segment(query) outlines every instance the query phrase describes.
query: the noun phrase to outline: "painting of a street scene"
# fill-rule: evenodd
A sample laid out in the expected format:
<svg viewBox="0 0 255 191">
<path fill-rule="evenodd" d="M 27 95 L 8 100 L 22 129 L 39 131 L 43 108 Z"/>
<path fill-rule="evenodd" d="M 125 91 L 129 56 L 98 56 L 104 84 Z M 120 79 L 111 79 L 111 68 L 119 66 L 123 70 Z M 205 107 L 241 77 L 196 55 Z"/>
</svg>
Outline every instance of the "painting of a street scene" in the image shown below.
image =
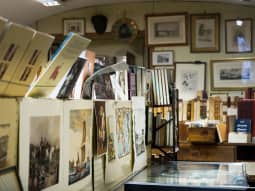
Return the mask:
<svg viewBox="0 0 255 191">
<path fill-rule="evenodd" d="M 118 157 L 121 158 L 130 153 L 130 136 L 131 118 L 131 110 L 127 108 L 119 108 L 117 109 L 116 110 L 116 115 L 117 125 L 116 129 L 117 137 L 118 153 Z"/>
<path fill-rule="evenodd" d="M 30 117 L 30 143 L 29 166 L 29 190 L 32 191 L 42 190 L 43 189 L 49 187 L 58 183 L 59 179 L 59 169 L 60 147 L 60 116 L 44 116 L 40 117 Z"/>
<path fill-rule="evenodd" d="M 90 174 L 90 170 L 91 146 L 91 141 L 90 132 L 92 128 L 92 110 L 90 109 L 86 109 L 82 110 L 72 110 L 70 113 L 70 125 L 69 134 L 70 138 L 69 147 L 69 185 L 74 183 L 86 177 Z"/>
</svg>

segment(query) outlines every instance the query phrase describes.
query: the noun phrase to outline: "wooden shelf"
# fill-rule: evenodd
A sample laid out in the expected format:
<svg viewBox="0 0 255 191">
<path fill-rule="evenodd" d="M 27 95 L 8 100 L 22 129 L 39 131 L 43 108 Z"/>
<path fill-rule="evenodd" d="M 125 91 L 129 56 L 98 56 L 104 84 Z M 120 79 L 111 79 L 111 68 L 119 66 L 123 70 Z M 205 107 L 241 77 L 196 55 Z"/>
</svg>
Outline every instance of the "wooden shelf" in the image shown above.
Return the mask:
<svg viewBox="0 0 255 191">
<path fill-rule="evenodd" d="M 118 39 L 117 36 L 112 32 L 106 32 L 102 34 L 94 33 L 85 33 L 84 37 L 91 39 L 92 41 L 95 40 L 115 40 L 122 41 L 124 42 L 128 40 Z M 62 42 L 63 41 L 65 36 L 62 34 L 50 34 L 54 36 L 55 36 L 55 41 L 54 43 L 58 44 Z M 138 31 L 138 34 L 136 38 L 144 38 L 144 31 Z"/>
</svg>

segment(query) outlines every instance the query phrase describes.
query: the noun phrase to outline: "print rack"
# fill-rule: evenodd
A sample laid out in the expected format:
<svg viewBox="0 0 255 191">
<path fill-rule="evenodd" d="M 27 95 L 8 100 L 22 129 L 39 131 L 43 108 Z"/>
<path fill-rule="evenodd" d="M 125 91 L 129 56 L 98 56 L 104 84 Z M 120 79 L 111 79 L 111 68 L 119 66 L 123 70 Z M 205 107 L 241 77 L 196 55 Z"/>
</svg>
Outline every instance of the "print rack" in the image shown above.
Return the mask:
<svg viewBox="0 0 255 191">
<path fill-rule="evenodd" d="M 152 71 L 153 98 L 153 106 L 152 104 L 153 112 L 153 117 L 152 140 L 152 158 L 155 159 L 177 160 L 178 142 L 178 125 L 179 119 L 178 112 L 178 91 L 175 87 L 175 84 L 171 82 L 170 78 L 166 71 L 159 71 L 160 69 L 156 69 Z M 166 76 L 162 78 L 162 74 Z"/>
</svg>

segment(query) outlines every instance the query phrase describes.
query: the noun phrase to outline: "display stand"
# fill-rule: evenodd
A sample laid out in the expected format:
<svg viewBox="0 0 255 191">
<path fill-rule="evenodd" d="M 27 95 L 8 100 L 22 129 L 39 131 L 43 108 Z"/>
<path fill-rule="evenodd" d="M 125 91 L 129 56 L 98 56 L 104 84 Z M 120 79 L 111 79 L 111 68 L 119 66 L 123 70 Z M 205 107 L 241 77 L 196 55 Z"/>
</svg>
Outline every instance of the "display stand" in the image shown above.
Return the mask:
<svg viewBox="0 0 255 191">
<path fill-rule="evenodd" d="M 164 158 L 168 160 L 177 160 L 178 142 L 178 129 L 179 123 L 178 125 L 179 119 L 178 121 L 179 115 L 178 108 L 177 103 L 178 105 L 178 90 L 176 89 L 175 88 L 174 84 L 169 84 L 169 96 L 170 104 L 160 104 L 158 105 L 154 104 L 153 106 L 154 110 L 158 108 L 169 108 L 169 112 L 167 113 L 168 117 L 168 120 L 164 121 L 162 124 L 158 125 L 155 117 L 154 116 L 153 123 L 153 134 L 152 149 L 154 148 L 160 151 L 159 155 Z M 170 139 L 170 145 L 168 140 L 166 140 L 164 145 L 160 144 L 162 145 L 157 144 L 157 138 L 159 137 L 160 139 L 160 135 L 158 136 L 158 135 L 163 128 L 167 129 L 168 128 L 169 128 L 168 133 L 166 139 Z M 166 143 L 167 141 L 168 143 L 167 145 Z"/>
</svg>

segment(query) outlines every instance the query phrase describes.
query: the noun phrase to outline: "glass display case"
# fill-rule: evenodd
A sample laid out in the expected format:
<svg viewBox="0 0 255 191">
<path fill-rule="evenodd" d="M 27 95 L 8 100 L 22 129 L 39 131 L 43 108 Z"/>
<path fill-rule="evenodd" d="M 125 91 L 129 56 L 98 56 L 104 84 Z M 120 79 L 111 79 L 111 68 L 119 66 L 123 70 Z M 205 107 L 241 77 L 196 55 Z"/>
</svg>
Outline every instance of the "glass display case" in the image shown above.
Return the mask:
<svg viewBox="0 0 255 191">
<path fill-rule="evenodd" d="M 244 163 L 219 163 L 197 162 L 172 161 L 167 163 L 161 164 L 154 164 L 150 167 L 147 168 L 125 183 L 125 191 L 147 191 L 151 190 L 155 191 L 174 190 L 180 190 L 184 191 L 189 190 L 204 190 L 202 191 L 211 190 L 248 190 L 249 186 L 247 182 L 245 167 Z"/>
</svg>

